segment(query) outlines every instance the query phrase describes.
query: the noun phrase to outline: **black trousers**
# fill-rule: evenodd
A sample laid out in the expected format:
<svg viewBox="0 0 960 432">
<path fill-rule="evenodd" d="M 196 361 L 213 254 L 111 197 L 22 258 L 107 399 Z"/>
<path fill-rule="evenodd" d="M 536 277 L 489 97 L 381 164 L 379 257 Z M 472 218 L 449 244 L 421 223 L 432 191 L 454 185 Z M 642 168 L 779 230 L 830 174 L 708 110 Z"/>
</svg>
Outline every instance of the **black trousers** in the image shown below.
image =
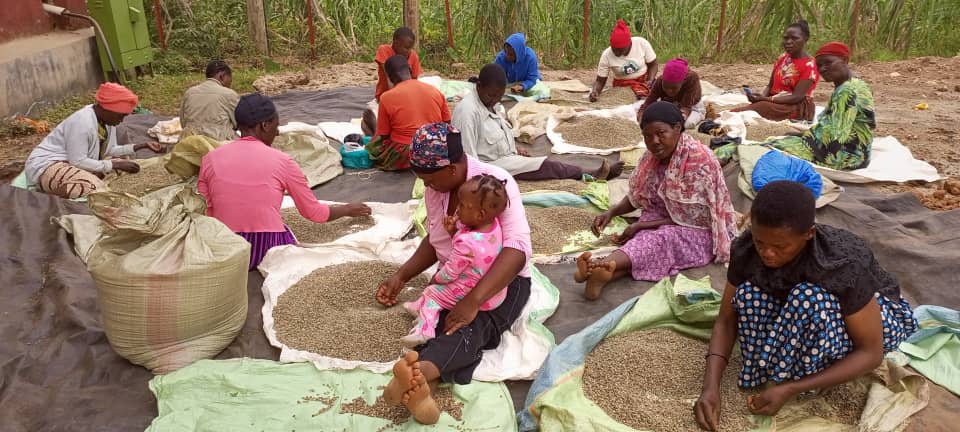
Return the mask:
<svg viewBox="0 0 960 432">
<path fill-rule="evenodd" d="M 565 179 L 571 179 L 580 180 L 585 172 L 581 167 L 547 159 L 542 164 L 539 170 L 518 174 L 513 177 L 517 180 L 534 181 L 542 180 Z"/>
<path fill-rule="evenodd" d="M 436 330 L 436 337 L 417 347 L 420 361 L 428 361 L 436 365 L 440 372 L 440 380 L 446 383 L 467 384 L 471 382 L 474 371 L 481 361 L 483 350 L 493 349 L 499 346 L 502 333 L 509 329 L 519 317 L 530 296 L 531 278 L 517 276 L 507 288 L 507 294 L 502 304 L 495 309 L 488 311 L 480 311 L 472 323 L 449 336 L 444 333 L 444 323 L 449 311 L 445 310 L 441 311 Z"/>
</svg>

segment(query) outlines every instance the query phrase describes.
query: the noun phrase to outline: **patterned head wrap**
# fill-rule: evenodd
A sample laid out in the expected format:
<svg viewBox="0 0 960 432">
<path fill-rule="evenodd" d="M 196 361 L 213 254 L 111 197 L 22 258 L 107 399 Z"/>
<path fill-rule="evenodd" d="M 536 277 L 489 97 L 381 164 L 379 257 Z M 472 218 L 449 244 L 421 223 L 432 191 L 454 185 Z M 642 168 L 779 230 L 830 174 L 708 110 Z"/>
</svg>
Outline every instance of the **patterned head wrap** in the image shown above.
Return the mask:
<svg viewBox="0 0 960 432">
<path fill-rule="evenodd" d="M 448 123 L 444 122 L 438 122 L 425 125 L 418 129 L 413 138 L 410 153 L 410 160 L 411 170 L 422 172 L 433 172 L 460 161 L 463 155 L 460 131 Z"/>
</svg>

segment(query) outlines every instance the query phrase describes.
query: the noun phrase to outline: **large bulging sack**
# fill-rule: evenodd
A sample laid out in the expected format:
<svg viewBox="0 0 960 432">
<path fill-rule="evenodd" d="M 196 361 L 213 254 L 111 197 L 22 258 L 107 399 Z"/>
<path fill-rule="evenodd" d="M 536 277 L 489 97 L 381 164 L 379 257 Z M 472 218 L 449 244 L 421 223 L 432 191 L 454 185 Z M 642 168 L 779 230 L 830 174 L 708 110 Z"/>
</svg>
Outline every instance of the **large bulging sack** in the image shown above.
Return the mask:
<svg viewBox="0 0 960 432">
<path fill-rule="evenodd" d="M 109 192 L 90 194 L 89 204 L 99 222 L 91 218 L 59 221 L 67 230 L 73 232 L 77 251 L 85 261 L 97 287 L 103 325 L 110 343 L 119 355 L 156 373 L 167 373 L 199 360 L 213 357 L 230 344 L 243 326 L 247 312 L 247 281 L 250 245 L 218 220 L 203 215 L 205 203 L 190 187 L 170 187 L 138 199 L 131 196 Z M 89 245 L 90 237 L 79 232 L 88 231 L 93 223 L 99 226 L 99 235 Z"/>
</svg>

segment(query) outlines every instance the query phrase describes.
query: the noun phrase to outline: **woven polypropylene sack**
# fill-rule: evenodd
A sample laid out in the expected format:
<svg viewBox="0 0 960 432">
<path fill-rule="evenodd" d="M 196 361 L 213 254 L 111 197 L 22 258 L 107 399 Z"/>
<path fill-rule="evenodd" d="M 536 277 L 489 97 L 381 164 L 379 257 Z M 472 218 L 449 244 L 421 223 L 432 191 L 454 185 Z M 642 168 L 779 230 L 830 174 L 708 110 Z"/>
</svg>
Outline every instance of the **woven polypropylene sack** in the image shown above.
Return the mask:
<svg viewBox="0 0 960 432">
<path fill-rule="evenodd" d="M 91 249 L 87 262 L 88 268 L 96 284 L 104 329 L 110 343 L 119 355 L 156 373 L 167 373 L 202 359 L 213 357 L 230 344 L 243 326 L 247 311 L 247 282 L 250 247 L 246 241 L 217 220 L 203 215 L 204 201 L 189 187 L 165 189 L 140 199 L 117 193 L 95 193 L 90 196 L 90 207 L 101 222 L 101 234 Z"/>
</svg>

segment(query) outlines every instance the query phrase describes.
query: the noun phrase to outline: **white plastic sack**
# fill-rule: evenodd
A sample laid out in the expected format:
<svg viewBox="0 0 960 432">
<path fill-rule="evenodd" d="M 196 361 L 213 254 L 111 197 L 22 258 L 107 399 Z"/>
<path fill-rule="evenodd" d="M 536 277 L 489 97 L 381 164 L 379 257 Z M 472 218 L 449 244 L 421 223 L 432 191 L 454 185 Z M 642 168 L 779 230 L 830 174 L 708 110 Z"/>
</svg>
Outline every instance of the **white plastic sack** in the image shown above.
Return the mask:
<svg viewBox="0 0 960 432">
<path fill-rule="evenodd" d="M 322 122 L 317 125 L 317 127 L 320 131 L 329 138 L 341 143 L 343 143 L 346 136 L 353 134 L 358 134 L 363 135 L 363 131 L 359 124 L 348 122 Z"/>
<path fill-rule="evenodd" d="M 265 333 L 271 344 L 281 349 L 280 362 L 311 362 L 319 369 L 351 369 L 360 368 L 379 373 L 390 371 L 394 362 L 361 362 L 333 358 L 291 348 L 282 344 L 277 337 L 271 312 L 280 296 L 298 281 L 318 268 L 331 265 L 368 260 L 380 260 L 401 264 L 415 251 L 420 242 L 418 238 L 405 241 L 387 242 L 379 247 L 376 253 L 368 249 L 338 244 L 333 244 L 323 248 L 308 249 L 291 246 L 284 246 L 271 249 L 258 268 L 266 276 L 262 288 L 265 301 L 262 311 Z M 509 330 L 502 335 L 501 342 L 497 349 L 485 351 L 481 363 L 474 372 L 473 380 L 494 382 L 509 380 L 533 379 L 554 344 L 552 335 L 541 325 L 554 311 L 559 301 L 559 297 L 555 287 L 547 287 L 533 277 L 530 298 L 521 315 Z M 402 348 L 398 339 L 398 359 Z M 411 327 L 414 319 L 411 315 Z M 374 295 L 371 291 L 371 302 Z"/>
<path fill-rule="evenodd" d="M 566 142 L 563 138 L 561 134 L 555 130 L 563 120 L 556 115 L 551 115 L 547 123 L 546 134 L 552 145 L 551 152 L 557 154 L 579 154 L 608 155 L 621 151 L 644 147 L 642 137 L 638 143 L 625 143 L 620 147 L 608 149 L 597 149 L 579 146 Z M 610 109 L 588 111 L 575 114 L 574 117 L 585 116 L 590 115 L 609 118 L 614 117 L 619 117 L 636 122 L 636 107 L 632 105 L 627 105 L 621 107 Z"/>
<path fill-rule="evenodd" d="M 175 144 L 180 141 L 180 136 L 182 132 L 182 128 L 179 117 L 174 117 L 172 120 L 160 121 L 152 127 L 147 130 L 148 135 L 152 137 L 157 138 L 160 143 L 167 144 Z"/>
</svg>

